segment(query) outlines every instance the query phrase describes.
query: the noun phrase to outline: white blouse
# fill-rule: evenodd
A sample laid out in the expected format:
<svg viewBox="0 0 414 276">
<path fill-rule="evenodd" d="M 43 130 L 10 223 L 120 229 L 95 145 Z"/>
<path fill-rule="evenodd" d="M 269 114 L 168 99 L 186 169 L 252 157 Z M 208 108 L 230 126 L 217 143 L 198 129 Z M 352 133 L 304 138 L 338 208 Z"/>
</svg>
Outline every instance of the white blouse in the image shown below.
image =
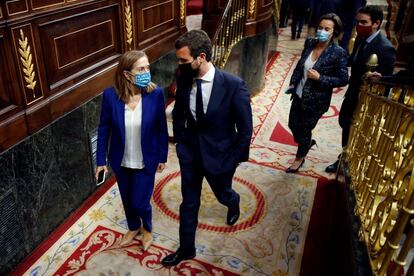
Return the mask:
<svg viewBox="0 0 414 276">
<path fill-rule="evenodd" d="M 299 83 L 297 89 L 296 88 L 296 93 L 300 99 L 302 96 L 304 86 L 307 79 L 308 78 L 307 75 L 308 70 L 313 68 L 313 67 L 317 61 L 317 59 L 314 61 L 312 61 L 312 52 L 311 52 L 305 62 L 303 68 L 303 76 Z"/>
<path fill-rule="evenodd" d="M 142 100 L 140 100 L 134 110 L 130 109 L 126 103 L 125 106 L 125 145 L 124 154 L 121 166 L 129 168 L 140 169 L 144 168 L 145 166 L 143 161 L 143 157 L 141 145 L 141 137 L 142 115 Z"/>
</svg>

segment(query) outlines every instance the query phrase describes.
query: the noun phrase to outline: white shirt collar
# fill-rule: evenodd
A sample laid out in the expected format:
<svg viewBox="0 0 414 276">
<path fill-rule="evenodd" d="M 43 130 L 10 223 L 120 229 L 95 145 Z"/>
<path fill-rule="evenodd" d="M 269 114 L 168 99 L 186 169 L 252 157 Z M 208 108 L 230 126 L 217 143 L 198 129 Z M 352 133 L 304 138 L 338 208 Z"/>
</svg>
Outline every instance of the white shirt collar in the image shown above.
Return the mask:
<svg viewBox="0 0 414 276">
<path fill-rule="evenodd" d="M 214 79 L 215 72 L 215 68 L 214 65 L 211 65 L 210 69 L 207 72 L 203 77 L 201 77 L 202 80 L 208 82 L 212 82 Z"/>
<path fill-rule="evenodd" d="M 371 43 L 374 38 L 380 33 L 380 30 L 378 30 L 378 31 L 370 35 L 366 40 L 367 43 Z"/>
</svg>

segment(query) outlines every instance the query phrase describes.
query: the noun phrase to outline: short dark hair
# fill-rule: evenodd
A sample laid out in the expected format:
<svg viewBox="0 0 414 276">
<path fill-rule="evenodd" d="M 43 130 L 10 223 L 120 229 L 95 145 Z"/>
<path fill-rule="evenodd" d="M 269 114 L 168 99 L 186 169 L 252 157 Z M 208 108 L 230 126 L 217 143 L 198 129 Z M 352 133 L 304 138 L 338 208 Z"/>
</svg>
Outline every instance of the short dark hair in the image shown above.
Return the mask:
<svg viewBox="0 0 414 276">
<path fill-rule="evenodd" d="M 191 30 L 178 38 L 175 42 L 175 47 L 177 50 L 182 48 L 186 46 L 189 48 L 191 56 L 195 58 L 201 54 L 201 53 L 205 53 L 207 61 L 210 61 L 212 57 L 212 44 L 210 39 L 206 32 L 199 30 Z"/>
<path fill-rule="evenodd" d="M 343 26 L 342 22 L 340 18 L 337 14 L 333 13 L 329 13 L 320 17 L 317 25 L 318 27 L 322 20 L 329 20 L 333 22 L 334 24 L 334 28 L 333 37 L 335 37 L 336 38 L 340 36 L 343 30 Z"/>
<path fill-rule="evenodd" d="M 379 20 L 380 22 L 378 29 L 379 29 L 383 20 L 383 12 L 379 6 L 371 5 L 366 5 L 368 6 L 361 7 L 358 11 L 358 13 L 361 13 L 369 15 L 371 19 L 372 23 L 374 23 Z"/>
</svg>

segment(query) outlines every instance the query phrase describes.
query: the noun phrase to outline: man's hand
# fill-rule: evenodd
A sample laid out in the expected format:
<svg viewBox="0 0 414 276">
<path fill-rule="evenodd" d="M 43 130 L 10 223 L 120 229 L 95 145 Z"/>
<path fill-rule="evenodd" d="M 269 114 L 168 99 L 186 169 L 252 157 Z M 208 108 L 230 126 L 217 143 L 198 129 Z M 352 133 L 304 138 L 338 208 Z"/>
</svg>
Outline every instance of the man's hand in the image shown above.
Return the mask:
<svg viewBox="0 0 414 276">
<path fill-rule="evenodd" d="M 165 168 L 166 164 L 165 166 L 165 163 L 159 163 L 157 167 L 157 172 L 161 173 Z"/>
<path fill-rule="evenodd" d="M 367 72 L 365 76 L 368 80 L 373 81 L 379 81 L 382 76 L 381 73 L 374 71 L 376 72 Z"/>
</svg>

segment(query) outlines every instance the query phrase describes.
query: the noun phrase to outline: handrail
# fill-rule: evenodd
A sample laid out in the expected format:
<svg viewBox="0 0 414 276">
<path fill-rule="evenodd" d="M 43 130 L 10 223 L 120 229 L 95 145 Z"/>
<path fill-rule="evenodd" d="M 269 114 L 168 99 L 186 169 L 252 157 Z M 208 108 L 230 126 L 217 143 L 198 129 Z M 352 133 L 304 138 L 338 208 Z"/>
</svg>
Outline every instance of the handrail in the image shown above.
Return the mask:
<svg viewBox="0 0 414 276">
<path fill-rule="evenodd" d="M 245 20 L 245 6 L 246 0 L 229 0 L 224 10 L 213 38 L 212 40 L 213 48 L 213 63 L 220 68 L 223 69 L 234 45 L 238 43 L 243 37 L 244 26 Z"/>
<path fill-rule="evenodd" d="M 374 275 L 397 275 L 404 268 L 408 271 L 406 275 L 414 271 L 414 262 L 408 263 L 408 253 L 414 244 L 414 221 L 412 216 L 414 212 L 414 87 L 407 85 L 394 84 L 382 82 L 366 82 L 362 88 L 355 118 L 351 130 L 350 141 L 345 151 L 344 157 L 348 166 L 352 189 L 356 199 L 355 213 L 361 221 L 360 238 L 367 246 Z M 407 233 L 403 236 L 404 229 L 408 229 Z M 389 91 L 388 97 L 383 96 Z"/>
</svg>

